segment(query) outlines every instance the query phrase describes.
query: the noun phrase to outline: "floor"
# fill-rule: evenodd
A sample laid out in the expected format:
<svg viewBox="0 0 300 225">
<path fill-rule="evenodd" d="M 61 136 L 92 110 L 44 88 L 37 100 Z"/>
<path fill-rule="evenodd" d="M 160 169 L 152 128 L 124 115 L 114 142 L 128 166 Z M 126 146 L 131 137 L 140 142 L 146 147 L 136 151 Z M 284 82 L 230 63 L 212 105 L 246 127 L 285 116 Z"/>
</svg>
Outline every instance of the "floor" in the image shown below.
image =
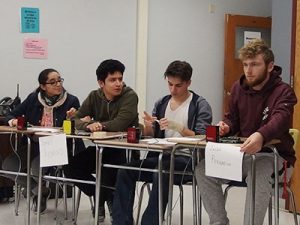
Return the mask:
<svg viewBox="0 0 300 225">
<path fill-rule="evenodd" d="M 241 225 L 243 220 L 243 208 L 245 192 L 245 189 L 241 188 L 237 188 L 230 191 L 227 204 L 227 209 L 230 220 L 230 225 Z M 26 199 L 23 198 L 20 203 L 19 215 L 15 217 L 14 210 L 14 204 L 13 200 L 8 203 L 0 203 L 0 225 L 14 225 L 27 224 L 26 213 Z M 47 212 L 41 216 L 41 225 L 70 225 L 74 222 L 70 219 L 71 215 L 70 209 L 69 212 L 69 218 L 65 221 L 63 213 L 63 203 L 60 198 L 59 205 L 59 211 L 57 220 L 54 220 L 54 200 L 49 200 Z M 95 223 L 91 212 L 89 199 L 84 195 L 82 195 L 81 200 L 77 224 L 80 225 L 91 225 Z M 184 225 L 193 225 L 192 201 L 191 190 L 191 186 L 184 186 Z M 173 202 L 175 205 L 172 221 L 172 225 L 179 225 L 179 215 L 178 192 L 176 187 L 174 190 L 174 198 Z M 293 215 L 284 210 L 280 210 L 280 224 L 285 225 L 294 225 Z M 209 225 L 208 217 L 205 211 L 203 211 L 202 222 L 203 225 Z M 106 215 L 107 217 L 102 225 L 107 225 L 111 224 L 109 219 L 108 210 L 106 210 Z M 31 224 L 36 224 L 36 216 L 32 213 Z M 68 199 L 68 208 L 71 209 L 71 199 Z M 145 195 L 145 200 L 142 206 L 145 206 L 147 199 L 147 195 Z M 268 225 L 268 221 L 266 217 L 264 225 Z M 134 211 L 136 214 L 136 207 Z M 298 221 L 300 218 L 298 214 Z"/>
</svg>

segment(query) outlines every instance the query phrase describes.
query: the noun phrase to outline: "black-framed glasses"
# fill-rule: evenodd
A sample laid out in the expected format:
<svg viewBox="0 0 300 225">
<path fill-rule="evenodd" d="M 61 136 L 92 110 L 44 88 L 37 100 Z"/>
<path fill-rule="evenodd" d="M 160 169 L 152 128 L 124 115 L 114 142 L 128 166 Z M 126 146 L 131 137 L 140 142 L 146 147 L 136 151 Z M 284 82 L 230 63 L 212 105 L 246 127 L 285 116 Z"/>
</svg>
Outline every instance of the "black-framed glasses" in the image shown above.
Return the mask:
<svg viewBox="0 0 300 225">
<path fill-rule="evenodd" d="M 57 80 L 55 80 L 47 82 L 44 84 L 49 84 L 53 86 L 56 86 L 59 82 L 61 85 L 64 81 L 64 78 L 60 78 Z"/>
</svg>

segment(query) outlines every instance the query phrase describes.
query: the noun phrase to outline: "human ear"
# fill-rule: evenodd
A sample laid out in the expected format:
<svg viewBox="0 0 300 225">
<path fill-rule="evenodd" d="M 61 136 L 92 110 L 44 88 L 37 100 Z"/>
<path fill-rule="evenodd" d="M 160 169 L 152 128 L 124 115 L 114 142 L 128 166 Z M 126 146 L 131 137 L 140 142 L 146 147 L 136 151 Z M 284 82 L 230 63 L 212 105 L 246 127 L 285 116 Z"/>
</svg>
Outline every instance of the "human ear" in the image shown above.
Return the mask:
<svg viewBox="0 0 300 225">
<path fill-rule="evenodd" d="M 99 80 L 98 79 L 98 84 L 100 88 L 103 88 L 104 86 L 104 82 Z"/>
<path fill-rule="evenodd" d="M 271 72 L 274 68 L 274 62 L 270 62 L 268 65 L 268 72 Z"/>
<path fill-rule="evenodd" d="M 46 90 L 45 85 L 41 84 L 40 83 L 40 87 L 44 92 Z"/>
</svg>

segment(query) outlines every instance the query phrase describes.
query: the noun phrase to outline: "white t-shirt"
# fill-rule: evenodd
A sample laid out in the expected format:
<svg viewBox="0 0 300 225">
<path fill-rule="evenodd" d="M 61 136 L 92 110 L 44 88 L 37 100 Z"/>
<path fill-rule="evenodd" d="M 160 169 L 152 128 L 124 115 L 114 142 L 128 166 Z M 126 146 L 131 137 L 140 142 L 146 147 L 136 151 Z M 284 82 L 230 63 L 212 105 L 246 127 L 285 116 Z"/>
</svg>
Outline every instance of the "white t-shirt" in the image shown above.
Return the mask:
<svg viewBox="0 0 300 225">
<path fill-rule="evenodd" d="M 165 116 L 168 120 L 172 120 L 183 125 L 184 127 L 188 127 L 188 114 L 189 106 L 193 96 L 193 93 L 189 94 L 191 95 L 177 108 L 178 109 L 172 110 L 170 106 L 170 101 L 169 101 L 165 112 Z M 183 136 L 178 132 L 173 130 L 166 129 L 165 132 L 165 136 L 166 138 L 171 137 L 179 137 Z"/>
</svg>

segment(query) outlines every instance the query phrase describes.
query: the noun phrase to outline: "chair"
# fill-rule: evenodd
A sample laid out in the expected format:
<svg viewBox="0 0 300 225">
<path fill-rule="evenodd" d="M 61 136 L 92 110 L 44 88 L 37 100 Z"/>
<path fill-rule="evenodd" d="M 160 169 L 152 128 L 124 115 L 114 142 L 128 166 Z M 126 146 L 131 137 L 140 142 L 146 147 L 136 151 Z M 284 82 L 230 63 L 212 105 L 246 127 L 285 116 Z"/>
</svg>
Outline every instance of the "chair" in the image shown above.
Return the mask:
<svg viewBox="0 0 300 225">
<path fill-rule="evenodd" d="M 68 185 L 71 185 L 73 189 L 73 205 L 72 209 L 73 209 L 72 219 L 76 225 L 77 221 L 78 213 L 80 205 L 81 194 L 81 190 L 79 188 L 77 191 L 77 195 L 75 195 L 75 184 L 73 183 L 69 184 L 68 182 Z M 128 163 L 133 159 L 139 158 L 139 152 L 135 151 L 136 150 L 127 149 L 126 152 L 126 162 Z M 94 197 L 89 197 L 89 199 L 91 207 L 91 211 L 94 212 L 95 207 L 96 203 L 93 198 Z M 114 187 L 110 187 L 103 185 L 100 186 L 103 187 L 107 187 L 105 188 L 115 189 Z M 139 124 L 139 127 L 143 127 L 143 125 Z M 96 174 L 94 174 L 92 175 L 96 176 Z M 66 209 L 66 205 L 65 203 L 65 207 Z"/>
<path fill-rule="evenodd" d="M 77 224 L 77 220 L 80 203 L 81 195 L 81 191 L 79 188 L 77 191 L 77 196 L 75 202 L 76 202 L 75 205 L 76 203 L 73 213 L 73 218 L 74 224 Z M 89 199 L 91 207 L 91 209 L 92 213 L 94 210 L 95 204 L 94 206 L 93 197 L 89 197 Z M 74 190 L 74 197 L 75 195 L 75 188 Z"/>
<path fill-rule="evenodd" d="M 67 210 L 67 185 L 70 185 L 72 188 L 72 196 L 74 196 L 74 184 L 70 182 L 61 182 L 56 181 L 55 186 L 55 221 L 57 218 L 58 200 L 59 196 L 59 191 L 60 183 L 62 184 L 63 197 L 64 207 L 64 217 L 66 221 L 68 219 Z M 62 167 L 58 167 L 56 172 L 56 176 L 58 176 L 65 177 L 63 172 Z M 73 219 L 74 217 L 75 212 L 74 207 L 75 202 L 73 199 Z"/>
<path fill-rule="evenodd" d="M 150 194 L 150 183 L 144 182 L 142 186 L 140 191 L 137 209 L 137 214 L 136 218 L 135 225 L 138 225 L 139 223 L 141 207 L 142 202 L 144 193 L 144 189 L 147 188 L 148 194 Z M 180 208 L 180 224 L 183 225 L 183 188 L 182 184 L 177 186 L 179 187 Z"/>
<path fill-rule="evenodd" d="M 290 201 L 292 205 L 292 213 L 293 211 L 295 225 L 298 225 L 298 222 L 296 208 L 294 195 L 292 191 L 289 187 L 290 186 L 285 186 L 287 191 L 289 194 Z M 247 187 L 247 183 L 244 181 L 240 182 L 236 181 L 232 181 L 230 182 L 229 182 L 227 187 L 225 188 L 224 193 L 225 202 L 226 202 L 228 194 L 228 191 L 233 187 Z M 289 132 L 293 138 L 294 140 L 294 146 L 293 146 L 295 150 L 297 149 L 298 145 L 299 130 L 295 129 L 290 129 Z M 271 194 L 270 199 L 268 213 L 269 221 L 269 225 L 272 225 L 272 196 Z M 284 182 L 279 182 L 278 185 L 279 188 L 283 189 L 284 185 Z"/>
<path fill-rule="evenodd" d="M 193 173 L 188 172 L 188 173 L 183 176 L 189 176 L 189 179 L 180 184 L 173 184 L 177 186 L 178 186 L 179 190 L 180 211 L 180 224 L 183 225 L 183 185 L 192 184 L 194 180 Z M 139 196 L 137 212 L 137 215 L 135 223 L 137 225 L 139 224 L 139 219 L 140 215 L 141 205 L 143 198 L 144 190 L 146 186 L 147 189 L 149 194 L 150 192 L 150 183 L 146 182 L 145 181 L 141 187 L 141 188 Z M 194 168 L 195 159 L 199 159 L 197 158 L 200 156 L 194 155 L 194 152 L 186 153 L 188 152 L 183 151 L 179 153 L 179 155 L 189 157 L 194 160 L 191 161 L 192 167 Z"/>
<path fill-rule="evenodd" d="M 81 194 L 81 190 L 78 190 L 77 199 L 76 198 L 76 190 L 75 183 L 71 181 L 60 181 L 56 180 L 55 193 L 55 219 L 57 219 L 58 200 L 59 196 L 59 192 L 60 184 L 62 189 L 63 194 L 64 214 L 64 219 L 66 220 L 68 219 L 67 200 L 67 188 L 69 185 L 72 189 L 72 222 L 73 220 L 76 225 Z M 76 138 L 72 138 L 72 155 L 74 156 L 77 152 L 76 148 L 76 144 L 78 144 L 80 149 L 83 147 L 79 145 L 83 144 L 82 140 L 78 141 L 80 142 L 75 141 L 77 140 Z M 55 176 L 57 177 L 61 177 L 66 178 L 64 172 L 63 167 L 59 166 L 57 169 Z M 93 203 L 91 198 L 90 197 L 91 207 L 93 210 Z"/>
</svg>

